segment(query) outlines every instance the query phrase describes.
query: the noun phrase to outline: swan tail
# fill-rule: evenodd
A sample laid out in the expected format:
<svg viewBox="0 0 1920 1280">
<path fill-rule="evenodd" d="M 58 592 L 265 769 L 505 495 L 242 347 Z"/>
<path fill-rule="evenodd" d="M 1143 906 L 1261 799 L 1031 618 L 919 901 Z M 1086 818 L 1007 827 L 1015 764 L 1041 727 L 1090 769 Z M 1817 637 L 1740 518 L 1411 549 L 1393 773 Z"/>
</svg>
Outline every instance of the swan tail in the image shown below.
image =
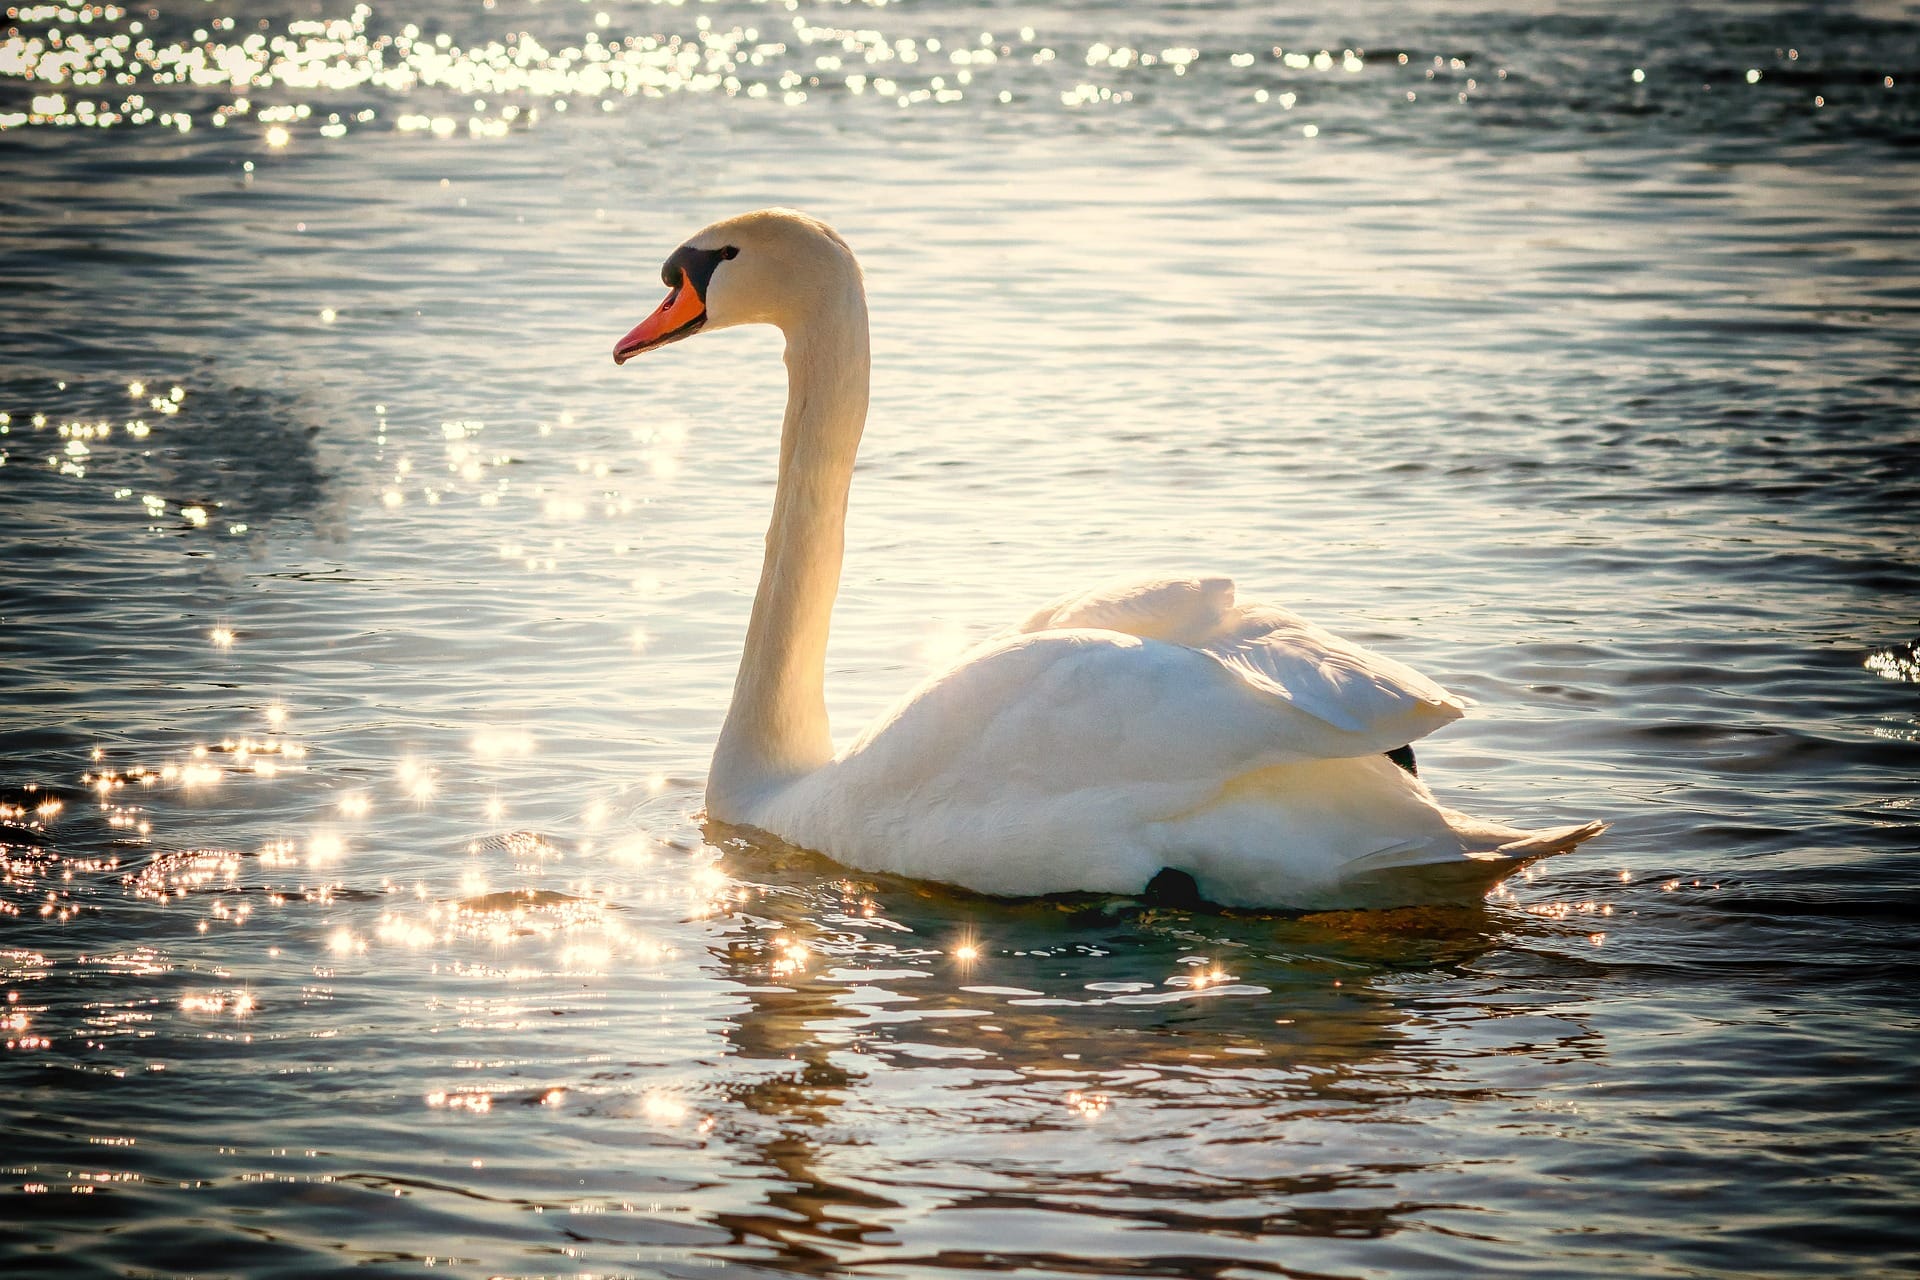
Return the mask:
<svg viewBox="0 0 1920 1280">
<path fill-rule="evenodd" d="M 1500 883 L 1536 860 L 1571 850 L 1607 829 L 1605 822 L 1590 822 L 1524 834 L 1491 850 L 1437 849 L 1426 843 L 1404 845 L 1378 852 L 1356 862 L 1342 882 L 1342 893 L 1360 905 L 1400 905 L 1412 903 L 1469 903 L 1480 899 Z"/>
<path fill-rule="evenodd" d="M 1497 856 L 1528 861 L 1569 851 L 1606 830 L 1608 824 L 1599 820 L 1526 834 L 1524 838 L 1503 844 L 1493 851 Z"/>
<path fill-rule="evenodd" d="M 1142 860 L 1190 874 L 1205 899 L 1227 905 L 1279 905 L 1305 910 L 1394 907 L 1477 901 L 1502 881 L 1535 860 L 1571 849 L 1605 829 L 1597 822 L 1531 830 L 1475 817 L 1439 805 L 1424 785 L 1384 755 L 1370 755 L 1264 767 L 1239 776 L 1202 805 L 1165 823 L 1161 840 Z"/>
</svg>

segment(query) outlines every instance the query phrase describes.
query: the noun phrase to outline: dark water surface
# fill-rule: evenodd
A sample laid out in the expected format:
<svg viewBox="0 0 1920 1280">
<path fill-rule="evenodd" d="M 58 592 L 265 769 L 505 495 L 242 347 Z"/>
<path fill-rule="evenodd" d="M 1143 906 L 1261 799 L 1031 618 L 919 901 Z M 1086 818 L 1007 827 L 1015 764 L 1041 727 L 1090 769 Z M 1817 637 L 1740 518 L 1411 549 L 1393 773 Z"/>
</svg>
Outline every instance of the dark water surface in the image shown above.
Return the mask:
<svg viewBox="0 0 1920 1280">
<path fill-rule="evenodd" d="M 1908 643 L 1920 632 L 1920 15 L 1912 5 L 1490 7 L 684 3 L 166 3 L 163 8 L 9 8 L 0 59 L 0 954 L 0 1269 L 11 1275 L 454 1275 L 1859 1276 L 1920 1269 L 1920 688 Z M 658 261 L 707 220 L 776 201 L 828 217 L 865 257 L 875 318 L 875 403 L 855 492 L 828 690 L 843 739 L 932 665 L 1056 593 L 1130 571 L 1219 570 L 1421 668 L 1480 705 L 1420 751 L 1440 797 L 1488 817 L 1615 824 L 1474 910 L 1287 917 L 976 899 L 703 835 L 695 817 L 758 566 L 784 381 L 772 332 L 718 334 L 616 371 L 610 345 L 658 301 Z"/>
</svg>

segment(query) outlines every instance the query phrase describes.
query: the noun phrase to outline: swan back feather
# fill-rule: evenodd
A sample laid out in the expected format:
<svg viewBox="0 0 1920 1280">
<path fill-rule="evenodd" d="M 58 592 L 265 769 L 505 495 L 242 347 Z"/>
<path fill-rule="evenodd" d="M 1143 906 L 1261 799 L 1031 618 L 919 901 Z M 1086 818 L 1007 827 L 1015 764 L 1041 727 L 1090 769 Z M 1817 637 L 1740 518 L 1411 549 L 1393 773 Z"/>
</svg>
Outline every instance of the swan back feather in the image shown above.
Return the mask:
<svg viewBox="0 0 1920 1280">
<path fill-rule="evenodd" d="M 1358 754 L 1388 750 L 1415 741 L 1465 714 L 1466 702 L 1406 665 L 1340 637 L 1273 603 L 1238 604 L 1235 585 L 1229 577 L 1173 577 L 1106 587 L 1062 599 L 1031 614 L 1015 632 L 1092 627 L 1183 646 L 1207 655 L 1252 687 L 1334 728 L 1357 736 Z"/>
</svg>

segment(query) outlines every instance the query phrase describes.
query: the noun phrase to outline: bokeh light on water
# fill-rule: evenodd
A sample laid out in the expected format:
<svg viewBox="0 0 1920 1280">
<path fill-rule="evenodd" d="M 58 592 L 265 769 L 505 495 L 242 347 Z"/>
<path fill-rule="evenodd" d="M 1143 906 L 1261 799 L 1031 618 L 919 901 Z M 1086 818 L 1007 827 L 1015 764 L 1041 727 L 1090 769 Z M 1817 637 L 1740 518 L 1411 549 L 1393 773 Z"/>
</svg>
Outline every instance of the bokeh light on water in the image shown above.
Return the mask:
<svg viewBox="0 0 1920 1280">
<path fill-rule="evenodd" d="M 1860 1274 L 1914 1264 L 1914 847 L 1915 210 L 1920 21 L 1904 9 L 1393 7 L 1304 15 L 1242 7 L 480 2 L 449 6 L 15 5 L 0 28 L 0 695 L 1 1246 L 9 1273 L 651 1274 L 1016 1271 L 1032 1274 Z M 1482 910 L 1310 916 L 1210 915 L 1101 900 L 1009 904 L 860 875 L 696 821 L 706 760 L 730 687 L 767 513 L 783 376 L 770 334 L 713 334 L 615 371 L 608 345 L 657 301 L 659 259 L 710 218 L 777 201 L 828 216 L 865 259 L 875 316 L 875 406 L 855 487 L 828 689 L 842 739 L 931 667 L 1050 595 L 1122 572 L 1219 569 L 1430 672 L 1480 706 L 1420 752 L 1442 798 L 1493 817 L 1613 820 L 1607 839 L 1507 884 Z"/>
</svg>

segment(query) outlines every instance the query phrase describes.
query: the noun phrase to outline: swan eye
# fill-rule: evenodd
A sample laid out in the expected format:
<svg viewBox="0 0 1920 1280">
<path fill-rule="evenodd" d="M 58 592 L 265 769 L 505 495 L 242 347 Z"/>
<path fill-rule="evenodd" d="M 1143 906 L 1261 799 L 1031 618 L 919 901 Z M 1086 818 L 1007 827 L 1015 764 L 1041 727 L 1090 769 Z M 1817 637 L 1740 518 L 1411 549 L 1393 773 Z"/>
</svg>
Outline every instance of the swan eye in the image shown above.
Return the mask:
<svg viewBox="0 0 1920 1280">
<path fill-rule="evenodd" d="M 708 284 L 720 261 L 737 256 L 739 250 L 733 246 L 717 249 L 704 249 L 684 244 L 672 254 L 663 265 L 661 275 L 663 282 L 670 288 L 678 287 L 684 279 L 704 302 Z"/>
</svg>

